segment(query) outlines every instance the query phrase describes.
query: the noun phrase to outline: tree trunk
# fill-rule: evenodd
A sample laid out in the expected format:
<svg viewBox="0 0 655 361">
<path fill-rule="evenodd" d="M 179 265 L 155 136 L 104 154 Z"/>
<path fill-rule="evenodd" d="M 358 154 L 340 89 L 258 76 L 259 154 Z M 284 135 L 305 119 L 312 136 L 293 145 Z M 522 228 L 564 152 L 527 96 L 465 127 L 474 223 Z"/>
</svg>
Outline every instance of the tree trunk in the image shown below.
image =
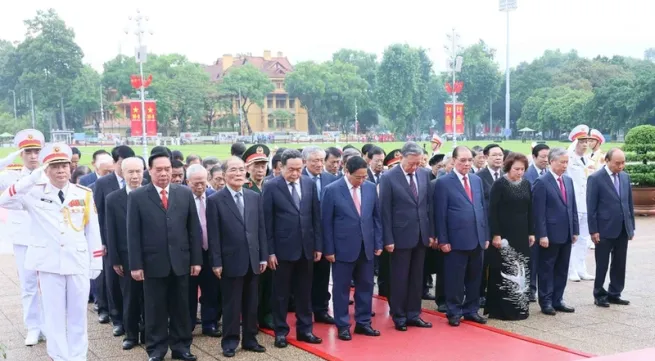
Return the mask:
<svg viewBox="0 0 655 361">
<path fill-rule="evenodd" d="M 246 98 L 245 97 L 243 103 L 241 107 L 241 111 L 243 115 L 243 122 L 245 123 L 248 134 L 248 135 L 252 135 L 252 129 L 249 123 L 247 110 L 249 109 L 247 108 L 245 108 L 245 103 L 246 105 L 248 99 Z"/>
</svg>

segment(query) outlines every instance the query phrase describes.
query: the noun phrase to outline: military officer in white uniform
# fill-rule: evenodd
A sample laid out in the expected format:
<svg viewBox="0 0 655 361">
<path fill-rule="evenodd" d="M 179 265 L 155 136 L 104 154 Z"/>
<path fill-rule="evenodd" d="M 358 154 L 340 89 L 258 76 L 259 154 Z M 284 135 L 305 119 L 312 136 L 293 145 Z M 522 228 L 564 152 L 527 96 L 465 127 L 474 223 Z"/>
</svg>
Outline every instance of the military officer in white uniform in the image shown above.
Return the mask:
<svg viewBox="0 0 655 361">
<path fill-rule="evenodd" d="M 10 209 L 25 209 L 31 218 L 31 231 L 34 235 L 29 244 L 25 259 L 25 268 L 39 272 L 39 279 L 45 317 L 45 332 L 47 336 L 47 354 L 54 361 L 87 361 L 88 344 L 87 325 L 87 303 L 91 278 L 96 278 L 102 268 L 102 251 L 97 214 L 91 190 L 85 187 L 69 183 L 72 152 L 69 146 L 62 144 L 51 144 L 44 147 L 39 156 L 42 166 L 7 189 L 0 196 L 0 206 Z M 48 178 L 44 182 L 43 173 Z"/>
<path fill-rule="evenodd" d="M 24 345 L 31 346 L 36 345 L 39 341 L 44 339 L 43 330 L 43 314 L 40 294 L 38 288 L 38 281 L 37 272 L 33 270 L 28 270 L 24 268 L 25 255 L 32 236 L 30 225 L 30 217 L 25 210 L 8 210 L 6 222 L 3 227 L 1 237 L 13 243 L 13 251 L 17 267 L 21 291 L 21 296 L 23 312 L 23 319 L 27 332 Z M 39 153 L 44 144 L 44 136 L 40 131 L 33 129 L 26 129 L 17 133 L 14 139 L 14 144 L 19 150 L 11 154 L 0 162 L 0 171 L 4 171 L 0 175 L 0 191 L 4 191 L 22 178 L 31 174 L 33 170 L 39 167 Z M 22 158 L 22 165 L 6 165 L 15 160 L 18 155 Z"/>
<path fill-rule="evenodd" d="M 591 242 L 587 224 L 587 212 L 586 197 L 587 177 L 595 171 L 594 161 L 586 155 L 588 147 L 588 141 L 592 139 L 589 127 L 582 124 L 575 127 L 569 135 L 569 139 L 573 142 L 569 149 L 569 164 L 566 172 L 571 178 L 573 182 L 576 200 L 580 231 L 577 240 L 572 246 L 569 267 L 569 280 L 576 282 L 583 280 L 594 280 L 594 276 L 590 275 L 587 271 L 586 266 L 586 256 Z"/>
</svg>

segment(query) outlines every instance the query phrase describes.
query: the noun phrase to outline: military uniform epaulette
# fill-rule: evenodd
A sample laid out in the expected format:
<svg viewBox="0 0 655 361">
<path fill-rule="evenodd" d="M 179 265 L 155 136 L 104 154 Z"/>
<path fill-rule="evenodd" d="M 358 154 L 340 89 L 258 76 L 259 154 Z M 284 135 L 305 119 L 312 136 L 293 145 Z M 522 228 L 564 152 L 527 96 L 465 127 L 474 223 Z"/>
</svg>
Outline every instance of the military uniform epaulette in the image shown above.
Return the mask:
<svg viewBox="0 0 655 361">
<path fill-rule="evenodd" d="M 78 184 L 75 184 L 77 187 L 89 192 L 91 192 L 93 191 L 89 188 Z"/>
</svg>

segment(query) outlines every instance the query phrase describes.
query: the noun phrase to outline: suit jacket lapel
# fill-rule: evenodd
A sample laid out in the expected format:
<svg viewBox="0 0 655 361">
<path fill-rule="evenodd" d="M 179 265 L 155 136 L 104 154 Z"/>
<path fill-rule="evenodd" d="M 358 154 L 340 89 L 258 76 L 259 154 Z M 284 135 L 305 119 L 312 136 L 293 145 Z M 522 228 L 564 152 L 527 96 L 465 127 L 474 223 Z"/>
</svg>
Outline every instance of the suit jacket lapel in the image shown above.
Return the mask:
<svg viewBox="0 0 655 361">
<path fill-rule="evenodd" d="M 172 210 L 173 210 L 176 205 L 177 201 L 176 202 L 177 192 L 177 185 L 171 184 L 169 188 L 168 201 L 168 205 L 167 210 L 166 208 L 167 213 Z"/>
<path fill-rule="evenodd" d="M 417 200 L 411 190 L 409 184 L 409 182 L 403 170 L 400 166 L 400 165 L 395 167 L 394 166 L 393 170 L 396 170 L 398 180 L 402 185 L 405 189 L 412 200 L 413 200 L 416 204 Z M 416 181 L 419 177 L 416 177 L 416 173 L 414 173 L 415 179 Z M 418 184 L 415 184 L 417 188 L 418 191 Z"/>
<path fill-rule="evenodd" d="M 420 203 L 427 195 L 428 193 L 428 188 L 430 185 L 429 177 L 421 177 L 421 184 L 422 186 L 417 188 L 418 192 L 418 199 Z M 418 172 L 418 168 L 416 173 L 417 175 L 419 174 L 423 175 L 424 172 Z M 416 178 L 419 179 L 418 175 Z"/>
<path fill-rule="evenodd" d="M 340 180 L 341 184 L 340 185 L 341 193 L 345 200 L 347 204 L 349 204 L 351 209 L 354 213 L 355 215 L 360 216 L 357 212 L 352 195 L 345 180 Z M 361 199 L 362 197 L 363 199 L 363 183 L 360 191 L 362 195 Z M 360 211 L 361 209 L 361 201 L 360 199 Z"/>
<path fill-rule="evenodd" d="M 451 177 L 451 178 L 454 183 L 456 183 L 455 187 L 462 195 L 465 199 L 471 203 L 473 203 L 472 202 L 465 190 L 461 180 L 460 180 L 458 175 L 456 174 L 454 170 L 447 175 Z M 472 195 L 473 193 L 472 187 L 471 185 L 470 176 L 466 175 L 468 176 L 469 187 L 471 187 L 471 189 Z"/>
<path fill-rule="evenodd" d="M 567 200 L 563 199 L 561 190 L 557 181 L 552 174 L 548 173 L 548 178 L 549 182 L 559 196 L 559 198 L 562 202 L 566 204 Z M 569 191 L 570 190 L 566 189 L 567 192 L 567 199 L 568 197 Z M 565 188 L 566 188 L 566 184 L 565 183 Z"/>
<path fill-rule="evenodd" d="M 126 190 L 124 187 L 124 189 L 120 191 L 122 192 L 120 195 L 120 207 L 124 210 L 122 211 L 127 212 L 127 203 L 128 195 Z"/>
<path fill-rule="evenodd" d="M 241 215 L 239 210 L 236 205 L 236 201 L 233 198 L 231 192 L 227 189 L 227 185 L 221 192 L 223 193 L 223 199 L 225 203 L 235 216 L 241 223 L 245 225 L 245 221 Z M 243 198 L 244 204 L 244 208 L 246 204 L 245 196 L 245 194 Z"/>
<path fill-rule="evenodd" d="M 278 187 L 281 189 L 282 193 L 288 200 L 292 206 L 298 210 L 291 196 L 286 180 L 282 177 L 280 177 L 277 183 Z M 299 180 L 299 183 L 302 179 L 302 176 Z M 303 190 L 301 189 L 301 193 Z M 300 187 L 303 188 L 302 186 Z"/>
<path fill-rule="evenodd" d="M 301 191 L 301 198 L 300 203 L 301 207 L 301 211 L 303 208 L 311 210 L 312 197 L 311 196 L 312 187 L 316 188 L 315 182 L 311 181 L 304 182 L 302 176 L 299 181 L 301 188 L 300 193 Z M 287 187 L 287 194 L 291 197 Z M 303 204 L 306 204 L 307 206 L 303 207 Z M 305 208 L 308 206 L 309 208 Z"/>
<path fill-rule="evenodd" d="M 613 180 L 609 174 L 605 171 L 604 170 L 604 174 L 600 177 L 604 180 L 604 182 L 609 188 L 612 194 L 618 198 L 620 200 L 621 198 L 619 194 L 617 194 L 613 183 Z M 621 182 L 621 178 L 619 174 L 619 189 L 621 193 L 622 191 Z"/>
<path fill-rule="evenodd" d="M 158 206 L 159 209 L 166 213 L 166 209 L 163 208 L 163 205 L 160 196 L 157 192 L 155 186 L 151 183 L 146 187 L 150 187 L 147 191 L 149 197 L 153 203 Z M 169 194 L 169 198 L 170 200 L 170 196 Z"/>
</svg>

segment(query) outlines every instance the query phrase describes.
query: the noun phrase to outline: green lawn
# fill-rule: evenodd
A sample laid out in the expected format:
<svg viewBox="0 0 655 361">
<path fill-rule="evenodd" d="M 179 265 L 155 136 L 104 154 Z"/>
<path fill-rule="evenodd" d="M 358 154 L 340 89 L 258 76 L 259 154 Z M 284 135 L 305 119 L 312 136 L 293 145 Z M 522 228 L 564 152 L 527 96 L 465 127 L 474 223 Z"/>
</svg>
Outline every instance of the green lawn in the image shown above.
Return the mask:
<svg viewBox="0 0 655 361">
<path fill-rule="evenodd" d="M 202 157 L 211 156 L 215 156 L 222 160 L 230 155 L 230 144 L 210 145 L 204 145 L 184 145 L 171 147 L 172 151 L 176 149 L 181 151 L 185 157 L 190 154 L 195 154 Z M 530 153 L 530 142 L 523 143 L 520 141 L 507 141 L 499 143 L 502 147 L 516 152 L 520 152 L 526 154 Z M 82 146 L 78 147 L 82 153 L 82 158 L 79 164 L 89 165 L 91 160 L 91 154 L 102 147 L 92 146 Z M 403 142 L 391 142 L 389 143 L 379 143 L 386 152 L 396 149 L 401 148 Z M 480 141 L 472 141 L 458 142 L 458 145 L 464 145 L 471 147 L 478 145 L 484 146 L 490 142 L 482 140 Z M 271 147 L 300 148 L 308 144 L 281 144 L 271 145 Z M 567 142 L 547 142 L 552 147 L 556 146 L 567 147 L 571 144 Z M 12 148 L 0 148 L 0 157 L 5 157 L 14 149 Z M 442 148 L 442 152 L 449 152 L 453 149 L 452 142 L 447 142 Z M 318 145 L 324 147 L 334 146 L 343 147 L 348 143 L 331 144 L 329 143 L 318 143 Z M 607 150 L 614 146 L 620 146 L 620 143 L 608 143 L 603 145 L 603 149 Z M 143 155 L 142 147 L 138 145 L 133 147 L 137 155 Z M 427 141 L 418 143 L 430 151 L 430 145 Z M 361 150 L 362 143 L 350 143 Z M 105 147 L 105 149 L 110 150 L 110 146 Z M 15 162 L 19 162 L 18 158 Z"/>
</svg>

